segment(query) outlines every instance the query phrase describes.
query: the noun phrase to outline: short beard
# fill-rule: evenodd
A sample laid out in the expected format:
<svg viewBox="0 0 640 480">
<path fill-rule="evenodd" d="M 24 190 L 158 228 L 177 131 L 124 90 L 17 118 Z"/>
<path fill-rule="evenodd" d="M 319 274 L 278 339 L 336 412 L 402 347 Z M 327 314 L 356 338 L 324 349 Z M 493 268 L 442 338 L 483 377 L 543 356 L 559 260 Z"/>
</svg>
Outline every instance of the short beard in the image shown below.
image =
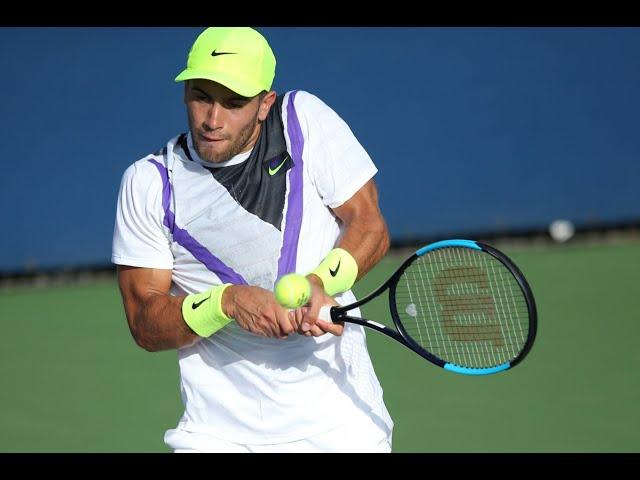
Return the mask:
<svg viewBox="0 0 640 480">
<path fill-rule="evenodd" d="M 211 163 L 222 163 L 229 160 L 244 150 L 258 123 L 258 111 L 256 111 L 254 118 L 241 130 L 235 142 L 230 146 L 228 150 L 220 153 L 216 153 L 211 151 L 207 151 L 206 147 L 206 143 L 203 144 L 205 148 L 201 148 L 200 142 L 198 140 L 192 129 L 192 133 L 193 145 L 200 158 L 204 161 Z"/>
</svg>

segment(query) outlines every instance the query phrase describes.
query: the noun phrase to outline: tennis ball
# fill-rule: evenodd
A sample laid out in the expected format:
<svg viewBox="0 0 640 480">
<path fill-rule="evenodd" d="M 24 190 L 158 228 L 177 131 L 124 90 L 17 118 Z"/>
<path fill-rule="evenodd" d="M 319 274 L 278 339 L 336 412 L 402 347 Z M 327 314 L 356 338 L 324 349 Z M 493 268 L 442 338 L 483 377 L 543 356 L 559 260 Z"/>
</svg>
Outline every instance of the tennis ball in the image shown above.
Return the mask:
<svg viewBox="0 0 640 480">
<path fill-rule="evenodd" d="M 294 309 L 303 306 L 308 302 L 311 295 L 311 286 L 308 280 L 305 276 L 294 273 L 282 276 L 276 283 L 274 291 L 275 297 L 279 304 L 286 308 Z"/>
<path fill-rule="evenodd" d="M 557 242 L 563 242 L 567 241 L 574 235 L 575 229 L 572 221 L 559 219 L 552 222 L 549 227 L 549 231 L 551 238 Z"/>
</svg>

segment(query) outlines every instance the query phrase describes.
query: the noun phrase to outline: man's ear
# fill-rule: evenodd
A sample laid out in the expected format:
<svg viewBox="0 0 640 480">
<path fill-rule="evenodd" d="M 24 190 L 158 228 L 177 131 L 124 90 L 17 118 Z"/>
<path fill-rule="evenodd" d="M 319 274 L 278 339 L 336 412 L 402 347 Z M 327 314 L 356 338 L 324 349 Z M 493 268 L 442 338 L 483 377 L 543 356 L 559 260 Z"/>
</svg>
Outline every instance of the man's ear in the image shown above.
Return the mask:
<svg viewBox="0 0 640 480">
<path fill-rule="evenodd" d="M 258 118 L 261 122 L 265 121 L 271 108 L 275 101 L 277 96 L 276 92 L 272 90 L 265 94 L 261 102 L 259 107 Z"/>
</svg>

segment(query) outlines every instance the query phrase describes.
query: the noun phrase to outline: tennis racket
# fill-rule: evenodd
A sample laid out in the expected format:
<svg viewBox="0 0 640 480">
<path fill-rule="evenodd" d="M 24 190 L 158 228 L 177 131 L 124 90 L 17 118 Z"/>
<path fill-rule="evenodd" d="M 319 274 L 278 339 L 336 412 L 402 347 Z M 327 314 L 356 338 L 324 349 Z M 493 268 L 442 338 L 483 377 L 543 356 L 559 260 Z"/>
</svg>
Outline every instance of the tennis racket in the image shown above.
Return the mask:
<svg viewBox="0 0 640 480">
<path fill-rule="evenodd" d="M 446 240 L 431 244 L 419 249 L 408 258 L 387 281 L 365 298 L 346 306 L 322 306 L 319 317 L 325 321 L 349 322 L 371 328 L 392 338 L 439 367 L 461 374 L 478 375 L 492 374 L 512 368 L 523 360 L 533 345 L 537 328 L 537 313 L 533 294 L 524 276 L 517 267 L 505 254 L 483 243 L 467 240 Z M 349 311 L 370 301 L 389 290 L 389 306 L 395 329 L 386 326 L 374 321 L 347 315 Z"/>
</svg>

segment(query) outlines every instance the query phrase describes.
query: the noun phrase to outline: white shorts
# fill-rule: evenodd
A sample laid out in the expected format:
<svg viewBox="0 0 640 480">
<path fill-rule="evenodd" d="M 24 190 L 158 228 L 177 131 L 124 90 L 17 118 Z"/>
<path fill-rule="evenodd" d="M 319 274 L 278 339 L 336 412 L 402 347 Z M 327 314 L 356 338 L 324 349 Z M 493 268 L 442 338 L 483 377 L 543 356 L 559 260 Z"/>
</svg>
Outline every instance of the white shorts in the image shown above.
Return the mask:
<svg viewBox="0 0 640 480">
<path fill-rule="evenodd" d="M 180 429 L 167 430 L 164 438 L 166 445 L 176 453 L 190 453 L 205 452 L 228 453 L 309 453 L 316 452 L 339 453 L 356 452 L 387 453 L 391 452 L 392 438 L 392 432 L 388 433 L 369 420 L 365 422 L 360 420 L 340 426 L 326 432 L 303 439 L 290 442 L 273 444 L 239 444 L 205 434 L 191 432 Z"/>
</svg>

